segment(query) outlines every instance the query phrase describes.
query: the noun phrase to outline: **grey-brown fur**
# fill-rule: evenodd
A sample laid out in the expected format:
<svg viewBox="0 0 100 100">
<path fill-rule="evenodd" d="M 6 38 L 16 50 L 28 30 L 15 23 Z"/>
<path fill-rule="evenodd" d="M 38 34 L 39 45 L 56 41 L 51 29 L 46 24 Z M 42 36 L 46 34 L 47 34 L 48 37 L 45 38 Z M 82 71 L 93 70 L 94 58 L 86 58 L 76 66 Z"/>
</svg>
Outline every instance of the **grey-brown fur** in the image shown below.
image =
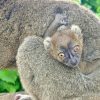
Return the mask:
<svg viewBox="0 0 100 100">
<path fill-rule="evenodd" d="M 38 99 L 36 100 L 65 100 L 72 99 L 79 96 L 86 95 L 93 93 L 100 93 L 100 70 L 97 71 L 91 74 L 86 76 L 81 73 L 77 68 L 73 69 L 70 69 L 57 61 L 51 58 L 48 54 L 44 49 L 43 44 L 43 39 L 38 37 L 32 36 L 28 36 L 30 37 L 27 37 L 19 48 L 18 50 L 17 59 L 18 70 L 20 75 L 21 81 L 24 87 L 27 92 L 28 93 L 33 96 L 35 95 Z"/>
<path fill-rule="evenodd" d="M 72 99 L 67 99 L 70 100 L 99 100 L 100 98 L 100 94 L 87 94 L 89 95 L 85 95 L 78 97 L 76 97 Z M 20 94 L 18 93 L 22 94 L 22 92 L 19 92 L 15 94 L 6 94 L 8 93 L 2 94 L 0 96 L 0 100 L 14 100 L 16 94 Z M 27 100 L 26 98 L 25 100 Z M 29 99 L 28 98 L 28 100 L 29 100 Z"/>
<path fill-rule="evenodd" d="M 33 35 L 41 36 L 41 34 L 45 33 L 45 32 L 47 28 L 54 19 L 55 14 L 54 11 L 56 7 L 61 7 L 66 13 L 68 20 L 68 26 L 72 25 L 73 24 L 79 25 L 82 30 L 82 31 L 84 38 L 84 46 L 83 55 L 82 59 L 88 61 L 92 61 L 93 59 L 100 58 L 100 21 L 96 18 L 92 12 L 87 10 L 82 7 L 81 7 L 76 4 L 58 1 L 48 0 L 4 0 L 0 1 L 0 43 L 0 67 L 4 67 L 13 65 L 15 62 L 15 58 L 19 45 L 26 36 Z M 90 59 L 89 57 L 90 55 Z"/>
</svg>

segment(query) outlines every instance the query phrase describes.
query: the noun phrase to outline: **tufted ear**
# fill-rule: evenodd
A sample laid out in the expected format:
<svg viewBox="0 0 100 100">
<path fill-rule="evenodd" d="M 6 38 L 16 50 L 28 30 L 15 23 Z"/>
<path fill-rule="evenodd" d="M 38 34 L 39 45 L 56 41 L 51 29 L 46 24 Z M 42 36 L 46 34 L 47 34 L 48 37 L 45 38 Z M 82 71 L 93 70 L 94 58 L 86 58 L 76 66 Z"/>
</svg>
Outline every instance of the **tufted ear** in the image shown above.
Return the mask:
<svg viewBox="0 0 100 100">
<path fill-rule="evenodd" d="M 76 25 L 72 25 L 71 28 L 71 30 L 77 34 L 78 34 L 78 35 L 81 39 L 83 35 L 82 35 L 80 27 Z"/>
<path fill-rule="evenodd" d="M 51 38 L 50 37 L 46 37 L 43 42 L 45 50 L 47 50 L 47 52 L 50 48 L 51 42 Z"/>
</svg>

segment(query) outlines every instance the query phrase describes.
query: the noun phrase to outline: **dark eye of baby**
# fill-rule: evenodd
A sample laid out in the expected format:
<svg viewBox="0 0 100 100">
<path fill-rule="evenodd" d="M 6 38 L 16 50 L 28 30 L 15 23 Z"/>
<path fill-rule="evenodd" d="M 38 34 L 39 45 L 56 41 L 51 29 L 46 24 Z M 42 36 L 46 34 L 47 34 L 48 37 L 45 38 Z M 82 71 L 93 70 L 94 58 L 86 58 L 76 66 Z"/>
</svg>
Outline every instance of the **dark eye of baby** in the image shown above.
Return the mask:
<svg viewBox="0 0 100 100">
<path fill-rule="evenodd" d="M 60 57 L 64 57 L 64 53 L 62 52 L 61 52 L 57 55 Z"/>
</svg>

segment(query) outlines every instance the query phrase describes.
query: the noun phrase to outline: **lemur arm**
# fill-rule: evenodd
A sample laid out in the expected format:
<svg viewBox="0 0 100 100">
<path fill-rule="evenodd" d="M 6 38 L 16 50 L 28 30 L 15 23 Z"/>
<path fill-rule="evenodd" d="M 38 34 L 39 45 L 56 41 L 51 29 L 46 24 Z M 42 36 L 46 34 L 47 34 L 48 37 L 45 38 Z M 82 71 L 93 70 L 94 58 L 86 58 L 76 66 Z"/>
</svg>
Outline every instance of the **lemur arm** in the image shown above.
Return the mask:
<svg viewBox="0 0 100 100">
<path fill-rule="evenodd" d="M 67 25 L 68 21 L 67 23 L 67 18 L 65 14 L 64 14 L 62 9 L 59 7 L 56 9 L 56 13 L 54 21 L 51 23 L 49 27 L 44 34 L 44 38 L 48 37 L 52 37 L 50 36 L 54 35 L 52 34 L 56 32 L 58 27 L 62 25 Z"/>
</svg>

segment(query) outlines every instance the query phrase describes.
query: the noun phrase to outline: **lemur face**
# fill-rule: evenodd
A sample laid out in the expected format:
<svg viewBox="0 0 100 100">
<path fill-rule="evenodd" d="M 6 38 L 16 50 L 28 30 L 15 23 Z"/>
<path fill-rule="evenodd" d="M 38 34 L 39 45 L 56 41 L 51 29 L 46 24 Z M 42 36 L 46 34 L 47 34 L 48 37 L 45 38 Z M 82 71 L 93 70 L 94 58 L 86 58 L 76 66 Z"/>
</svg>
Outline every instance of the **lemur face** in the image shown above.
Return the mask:
<svg viewBox="0 0 100 100">
<path fill-rule="evenodd" d="M 64 29 L 56 32 L 50 39 L 48 50 L 48 51 L 53 58 L 66 65 L 70 67 L 74 67 L 78 65 L 80 61 L 82 52 L 83 43 L 83 39 L 80 28 L 75 26 L 72 26 L 71 29 Z M 77 29 L 73 29 L 73 27 L 75 28 Z M 79 29 L 78 31 L 76 30 Z"/>
</svg>

